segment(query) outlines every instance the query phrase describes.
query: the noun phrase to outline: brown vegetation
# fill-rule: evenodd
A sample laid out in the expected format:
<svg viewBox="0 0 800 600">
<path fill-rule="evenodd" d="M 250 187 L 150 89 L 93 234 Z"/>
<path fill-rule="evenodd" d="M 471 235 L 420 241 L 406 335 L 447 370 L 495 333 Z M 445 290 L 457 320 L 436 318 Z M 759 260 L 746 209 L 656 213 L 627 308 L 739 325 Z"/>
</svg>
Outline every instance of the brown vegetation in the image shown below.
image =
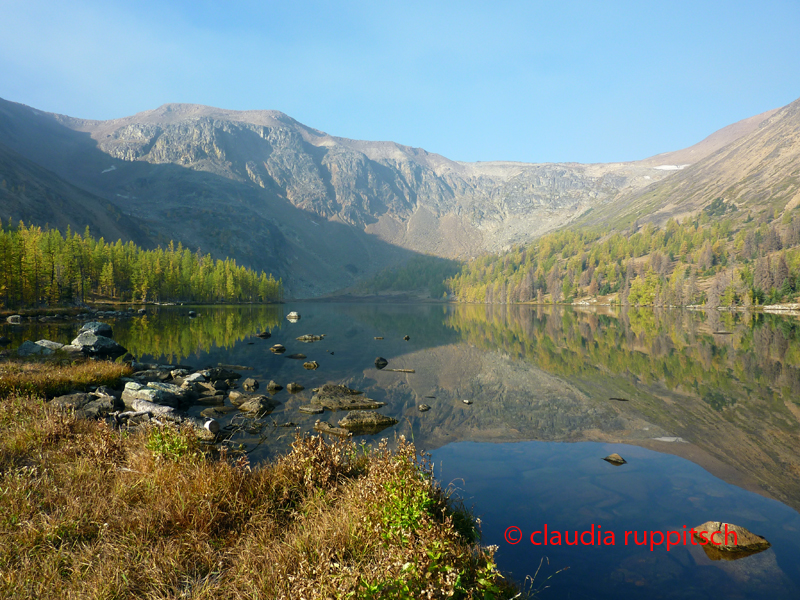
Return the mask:
<svg viewBox="0 0 800 600">
<path fill-rule="evenodd" d="M 106 361 L 95 361 L 91 360 L 75 362 L 58 358 L 44 361 L 11 360 L 0 363 L 0 399 L 16 394 L 27 395 L 38 395 L 50 397 L 68 393 L 73 390 L 86 391 L 90 386 L 115 385 L 121 377 L 129 375 L 131 371 L 129 366 Z"/>
<path fill-rule="evenodd" d="M 16 395 L 0 402 L 0 488 L 0 598 L 23 598 L 385 598 L 504 597 L 506 589 L 493 564 L 494 549 L 479 547 L 471 516 L 454 509 L 411 444 L 402 440 L 394 453 L 383 444 L 376 449 L 347 442 L 327 443 L 318 437 L 298 437 L 290 454 L 267 466 L 251 469 L 246 458 L 211 457 L 190 433 L 169 428 L 126 433 L 114 430 L 103 422 L 79 421 L 31 397 Z"/>
</svg>

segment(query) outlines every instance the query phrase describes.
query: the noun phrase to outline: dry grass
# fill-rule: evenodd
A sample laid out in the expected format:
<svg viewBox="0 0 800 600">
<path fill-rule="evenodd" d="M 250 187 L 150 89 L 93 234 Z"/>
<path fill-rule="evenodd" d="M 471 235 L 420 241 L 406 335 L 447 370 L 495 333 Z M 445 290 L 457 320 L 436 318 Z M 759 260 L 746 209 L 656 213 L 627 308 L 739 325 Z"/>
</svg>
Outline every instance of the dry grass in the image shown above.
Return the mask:
<svg viewBox="0 0 800 600">
<path fill-rule="evenodd" d="M 25 360 L 11 360 L 0 362 L 0 398 L 16 395 L 37 395 L 51 397 L 68 393 L 73 390 L 86 391 L 90 386 L 115 385 L 121 377 L 130 375 L 131 371 L 129 366 L 106 361 L 83 360 L 74 362 L 56 357 L 50 359 L 37 361 Z"/>
<path fill-rule="evenodd" d="M 0 598 L 124 599 L 129 598 L 261 599 L 284 598 L 501 598 L 511 594 L 494 568 L 493 549 L 478 546 L 470 515 L 453 510 L 412 445 L 401 440 L 398 449 L 356 447 L 350 442 L 326 443 L 319 437 L 298 437 L 290 454 L 262 468 L 251 469 L 246 460 L 214 457 L 203 451 L 191 433 L 172 429 L 158 429 L 128 434 L 113 430 L 102 422 L 84 422 L 50 409 L 43 401 L 18 395 L 0 402 Z"/>
</svg>

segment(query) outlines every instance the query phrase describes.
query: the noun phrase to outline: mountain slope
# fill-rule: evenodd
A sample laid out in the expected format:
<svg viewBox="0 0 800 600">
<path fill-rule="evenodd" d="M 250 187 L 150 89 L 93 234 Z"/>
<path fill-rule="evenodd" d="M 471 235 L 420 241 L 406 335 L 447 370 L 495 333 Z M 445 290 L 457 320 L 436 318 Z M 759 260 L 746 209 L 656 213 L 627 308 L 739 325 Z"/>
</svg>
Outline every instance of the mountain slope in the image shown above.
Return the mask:
<svg viewBox="0 0 800 600">
<path fill-rule="evenodd" d="M 662 224 L 672 217 L 680 218 L 692 215 L 718 198 L 742 211 L 742 215 L 755 214 L 768 210 L 781 212 L 790 210 L 800 204 L 800 99 L 772 113 L 757 128 L 728 144 L 702 160 L 645 189 L 626 194 L 614 202 L 608 202 L 582 218 L 579 224 L 603 224 L 615 227 L 624 227 L 636 219 Z"/>
</svg>

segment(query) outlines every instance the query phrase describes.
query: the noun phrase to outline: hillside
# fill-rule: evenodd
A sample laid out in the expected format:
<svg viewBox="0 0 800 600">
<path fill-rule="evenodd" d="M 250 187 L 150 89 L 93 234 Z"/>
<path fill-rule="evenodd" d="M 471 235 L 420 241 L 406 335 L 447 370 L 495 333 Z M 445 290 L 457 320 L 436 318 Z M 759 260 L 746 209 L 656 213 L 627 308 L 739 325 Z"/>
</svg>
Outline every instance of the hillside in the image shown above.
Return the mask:
<svg viewBox="0 0 800 600">
<path fill-rule="evenodd" d="M 671 218 L 683 218 L 696 215 L 698 211 L 718 198 L 739 209 L 742 219 L 768 211 L 779 214 L 791 210 L 800 203 L 800 99 L 782 108 L 765 114 L 769 116 L 754 129 L 727 144 L 701 160 L 646 188 L 624 194 L 617 200 L 605 203 L 581 218 L 577 225 L 603 225 L 619 229 L 626 227 L 637 219 L 663 225 Z"/>
</svg>

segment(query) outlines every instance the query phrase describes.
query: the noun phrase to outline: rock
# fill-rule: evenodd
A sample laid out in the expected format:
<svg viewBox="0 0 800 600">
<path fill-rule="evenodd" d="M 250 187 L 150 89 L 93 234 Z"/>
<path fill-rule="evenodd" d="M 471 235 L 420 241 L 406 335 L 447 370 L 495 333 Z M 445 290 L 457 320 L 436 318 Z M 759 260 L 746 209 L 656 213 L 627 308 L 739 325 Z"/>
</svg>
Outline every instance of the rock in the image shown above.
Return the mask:
<svg viewBox="0 0 800 600">
<path fill-rule="evenodd" d="M 220 394 L 218 395 L 206 396 L 202 396 L 198 398 L 195 402 L 202 405 L 209 405 L 216 406 L 223 405 L 225 401 L 226 395 Z"/>
<path fill-rule="evenodd" d="M 285 317 L 291 322 L 296 322 L 300 320 L 301 316 L 300 314 L 294 311 L 292 311 Z"/>
<path fill-rule="evenodd" d="M 408 341 L 410 340 L 410 337 L 407 335 L 406 334 L 403 338 L 403 340 Z"/>
<path fill-rule="evenodd" d="M 100 336 L 90 332 L 82 332 L 72 341 L 71 345 L 80 347 L 83 353 L 96 356 L 118 356 L 126 353 L 128 351 L 119 344 L 108 337 Z"/>
<path fill-rule="evenodd" d="M 19 357 L 37 356 L 44 355 L 53 355 L 53 350 L 52 350 L 29 340 L 25 340 L 17 349 L 16 352 Z"/>
<path fill-rule="evenodd" d="M 159 416 L 177 415 L 175 408 L 154 403 L 143 399 L 134 398 L 124 402 L 125 405 L 138 412 L 146 412 L 152 415 Z"/>
<path fill-rule="evenodd" d="M 4 346 L 9 344 L 12 342 L 11 341 L 8 337 L 4 336 L 0 336 L 0 345 Z"/>
<path fill-rule="evenodd" d="M 466 405 L 470 405 L 473 404 L 473 401 L 468 399 L 465 399 L 461 401 Z"/>
<path fill-rule="evenodd" d="M 238 391 L 232 391 L 227 395 L 230 402 L 236 406 L 242 404 L 252 397 L 252 394 L 242 392 Z"/>
<path fill-rule="evenodd" d="M 425 404 L 421 404 L 418 406 L 418 410 L 421 412 L 425 412 L 429 410 L 430 410 L 431 407 L 429 405 Z"/>
<path fill-rule="evenodd" d="M 292 393 L 296 393 L 305 389 L 304 386 L 301 385 L 294 382 L 290 382 L 286 387 L 288 392 Z"/>
<path fill-rule="evenodd" d="M 377 340 L 382 340 L 385 338 L 381 336 L 375 336 L 374 339 Z"/>
<path fill-rule="evenodd" d="M 71 357 L 73 357 L 79 354 L 83 354 L 82 348 L 71 344 L 69 345 L 65 345 L 60 348 L 60 352 L 64 353 Z"/>
<path fill-rule="evenodd" d="M 763 551 L 772 546 L 766 539 L 751 532 L 744 527 L 722 522 L 709 521 L 693 528 L 693 537 L 702 547 L 708 557 L 712 560 L 737 560 Z"/>
<path fill-rule="evenodd" d="M 271 337 L 271 333 L 269 332 L 263 331 L 265 332 L 260 332 L 256 334 L 256 337 L 258 337 L 262 339 L 267 339 Z"/>
<path fill-rule="evenodd" d="M 188 315 L 190 318 L 194 318 L 198 316 L 197 315 L 196 311 L 192 310 L 190 310 L 188 311 Z"/>
<path fill-rule="evenodd" d="M 22 319 L 21 315 L 12 315 L 7 317 L 6 322 L 7 320 L 7 323 L 16 325 L 21 324 Z"/>
<path fill-rule="evenodd" d="M 350 430 L 376 432 L 399 422 L 395 419 L 374 411 L 364 410 L 353 410 L 337 423 L 339 426 Z"/>
<path fill-rule="evenodd" d="M 360 396 L 361 392 L 354 390 L 343 385 L 326 384 L 317 389 L 315 394 L 312 398 L 312 402 L 330 410 L 354 410 L 379 408 L 385 405 L 385 403 L 376 401 L 364 396 Z"/>
<path fill-rule="evenodd" d="M 274 380 L 270 380 L 269 384 L 267 386 L 267 390 L 271 392 L 272 393 L 274 393 L 283 389 L 283 385 L 277 384 Z"/>
<path fill-rule="evenodd" d="M 122 402 L 109 395 L 100 395 L 85 393 L 74 393 L 57 397 L 51 401 L 51 405 L 59 407 L 65 410 L 74 410 L 76 418 L 83 419 L 97 419 L 107 417 L 111 412 L 123 408 Z"/>
<path fill-rule="evenodd" d="M 238 406 L 239 410 L 258 414 L 260 416 L 272 411 L 279 403 L 272 399 L 262 395 L 254 396 Z"/>
<path fill-rule="evenodd" d="M 388 364 L 388 360 L 382 357 L 377 357 L 375 360 L 375 365 L 378 370 L 385 368 Z"/>
<path fill-rule="evenodd" d="M 189 375 L 189 370 L 181 368 L 170 370 L 170 374 L 173 379 L 181 378 L 181 383 L 186 380 L 184 378 Z"/>
<path fill-rule="evenodd" d="M 304 368 L 308 370 L 316 370 L 319 366 L 318 362 L 314 361 L 308 361 L 310 362 L 305 362 L 303 365 Z"/>
<path fill-rule="evenodd" d="M 214 382 L 220 380 L 224 380 L 237 379 L 242 378 L 240 374 L 230 370 L 223 368 L 218 367 L 210 369 L 204 373 L 205 377 L 210 381 Z"/>
<path fill-rule="evenodd" d="M 172 407 L 176 407 L 188 400 L 189 391 L 185 389 L 171 384 L 167 384 L 159 382 L 149 382 L 146 386 L 135 382 L 130 382 L 126 384 L 122 394 L 122 401 L 128 406 L 137 410 L 134 404 L 134 400 L 142 400 L 152 404 Z"/>
<path fill-rule="evenodd" d="M 353 434 L 348 430 L 344 428 L 340 427 L 336 427 L 327 422 L 323 422 L 319 420 L 315 421 L 314 429 L 321 433 L 325 433 L 342 437 L 349 437 Z"/>
<path fill-rule="evenodd" d="M 274 344 L 270 349 L 270 351 L 276 354 L 281 354 L 285 352 L 286 348 L 281 344 Z"/>
<path fill-rule="evenodd" d="M 307 358 L 307 356 L 301 353 L 294 353 L 296 354 L 288 355 L 287 358 L 294 359 L 303 359 Z"/>
<path fill-rule="evenodd" d="M 324 412 L 324 408 L 320 406 L 308 405 L 300 406 L 298 409 L 300 412 L 308 414 L 320 414 Z"/>
<path fill-rule="evenodd" d="M 616 466 L 620 466 L 628 462 L 617 453 L 613 453 L 602 459 Z"/>
<path fill-rule="evenodd" d="M 61 350 L 65 345 L 60 343 L 44 339 L 34 342 L 38 345 L 51 350 L 56 351 Z"/>
<path fill-rule="evenodd" d="M 147 309 L 145 308 L 142 308 L 138 309 L 138 314 L 141 315 L 146 315 L 147 313 Z"/>
<path fill-rule="evenodd" d="M 206 380 L 205 376 L 200 373 L 193 373 L 183 377 L 184 383 L 188 383 L 191 384 L 197 382 L 205 382 Z"/>
<path fill-rule="evenodd" d="M 223 416 L 229 413 L 237 410 L 237 408 L 232 406 L 214 406 L 203 409 L 200 414 L 203 417 L 211 419 L 215 419 Z"/>
<path fill-rule="evenodd" d="M 112 329 L 109 324 L 97 321 L 93 321 L 84 324 L 79 331 L 79 334 L 85 332 L 89 332 L 101 337 L 113 338 Z"/>
<path fill-rule="evenodd" d="M 315 335 L 307 334 L 296 338 L 297 341 L 308 343 L 322 340 L 324 337 L 324 335 Z"/>
<path fill-rule="evenodd" d="M 218 379 L 220 380 L 215 380 L 212 384 L 215 391 L 225 391 L 229 389 L 230 387 L 226 381 L 222 379 Z"/>
<path fill-rule="evenodd" d="M 145 382 L 156 381 L 161 382 L 170 379 L 170 372 L 165 370 L 157 369 L 147 369 L 149 370 L 139 371 L 134 374 L 134 378 L 139 381 Z"/>
<path fill-rule="evenodd" d="M 259 387 L 259 382 L 253 378 L 248 378 L 243 381 L 242 387 L 247 391 L 256 391 Z"/>
</svg>

